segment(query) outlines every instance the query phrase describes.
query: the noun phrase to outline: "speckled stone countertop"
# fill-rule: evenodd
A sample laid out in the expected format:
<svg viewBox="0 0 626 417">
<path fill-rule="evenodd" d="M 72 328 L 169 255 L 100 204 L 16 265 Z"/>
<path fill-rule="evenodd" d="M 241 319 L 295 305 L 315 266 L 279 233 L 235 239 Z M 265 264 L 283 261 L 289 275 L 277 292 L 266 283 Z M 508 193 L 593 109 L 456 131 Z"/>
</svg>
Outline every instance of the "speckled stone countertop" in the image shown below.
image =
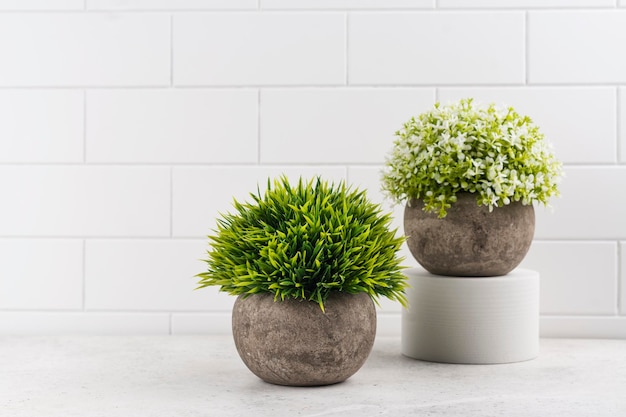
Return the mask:
<svg viewBox="0 0 626 417">
<path fill-rule="evenodd" d="M 239 416 L 342 416 L 461 416 L 626 417 L 626 340 L 542 339 L 540 357 L 527 362 L 502 365 L 451 365 L 418 361 L 401 356 L 399 338 L 378 338 L 371 354 L 363 368 L 346 382 L 332 386 L 313 388 L 280 387 L 264 383 L 247 370 L 241 361 L 229 336 L 88 336 L 50 337 L 0 337 L 0 416 L 5 417 L 80 417 Z"/>
</svg>

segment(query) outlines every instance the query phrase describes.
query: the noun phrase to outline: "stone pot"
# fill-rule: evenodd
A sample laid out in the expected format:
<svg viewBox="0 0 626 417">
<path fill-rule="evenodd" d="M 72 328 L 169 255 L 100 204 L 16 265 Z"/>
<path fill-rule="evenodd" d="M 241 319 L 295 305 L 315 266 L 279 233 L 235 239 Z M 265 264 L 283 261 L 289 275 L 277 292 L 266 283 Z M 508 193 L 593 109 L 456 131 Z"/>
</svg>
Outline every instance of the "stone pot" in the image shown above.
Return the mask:
<svg viewBox="0 0 626 417">
<path fill-rule="evenodd" d="M 475 194 L 458 193 L 456 202 L 448 209 L 446 218 L 438 218 L 436 213 L 427 213 L 422 210 L 424 206 L 421 200 L 411 200 L 404 210 L 404 228 L 408 246 L 415 259 L 428 271 L 433 274 L 451 276 L 494 276 L 505 275 L 518 266 L 529 250 L 534 234 L 535 215 L 533 206 L 515 202 L 502 207 L 495 207 L 491 213 L 487 206 L 478 206 Z"/>
<path fill-rule="evenodd" d="M 238 353 L 245 364 L 255 375 L 267 382 L 280 385 L 299 386 L 314 386 L 334 384 L 345 380 L 357 372 L 364 363 L 372 349 L 376 331 L 376 310 L 371 297 L 365 293 L 351 294 L 337 292 L 331 294 L 325 304 L 325 313 L 316 302 L 290 299 L 275 302 L 273 294 L 257 294 L 246 297 L 239 296 L 234 305 L 232 318 L 233 334 Z"/>
</svg>

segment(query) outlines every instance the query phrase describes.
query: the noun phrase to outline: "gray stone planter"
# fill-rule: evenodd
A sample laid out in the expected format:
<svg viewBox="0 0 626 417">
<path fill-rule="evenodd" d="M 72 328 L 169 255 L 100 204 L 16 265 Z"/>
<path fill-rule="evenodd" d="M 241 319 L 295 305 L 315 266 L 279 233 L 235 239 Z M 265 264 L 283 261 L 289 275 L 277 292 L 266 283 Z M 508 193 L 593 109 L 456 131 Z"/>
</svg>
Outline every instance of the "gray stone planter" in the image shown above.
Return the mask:
<svg viewBox="0 0 626 417">
<path fill-rule="evenodd" d="M 475 194 L 460 193 L 444 219 L 438 218 L 436 213 L 427 213 L 422 210 L 423 202 L 419 200 L 411 200 L 404 210 L 404 227 L 408 246 L 415 259 L 428 271 L 434 274 L 452 276 L 496 276 L 508 274 L 522 261 L 529 249 L 533 238 L 535 219 L 533 206 L 516 202 L 506 206 L 494 208 L 490 213 L 487 206 L 477 206 Z"/>
<path fill-rule="evenodd" d="M 246 298 L 238 297 L 234 305 L 232 320 L 234 340 L 240 357 L 249 369 L 260 378 L 269 383 L 294 386 L 312 386 L 333 384 L 344 381 L 358 371 L 371 352 L 376 332 L 376 311 L 371 297 L 365 293 L 357 294 L 333 293 L 325 303 L 325 314 L 317 303 L 290 299 L 276 302 L 271 294 L 252 295 Z"/>
</svg>

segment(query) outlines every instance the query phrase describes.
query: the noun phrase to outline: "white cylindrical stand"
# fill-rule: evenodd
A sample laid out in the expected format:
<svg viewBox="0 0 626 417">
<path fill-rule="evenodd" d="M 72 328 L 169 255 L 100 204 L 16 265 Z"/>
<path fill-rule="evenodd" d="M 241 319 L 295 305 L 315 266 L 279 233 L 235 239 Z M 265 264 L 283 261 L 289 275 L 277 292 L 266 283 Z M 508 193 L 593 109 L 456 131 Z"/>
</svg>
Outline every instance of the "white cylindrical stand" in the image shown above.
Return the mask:
<svg viewBox="0 0 626 417">
<path fill-rule="evenodd" d="M 504 276 L 490 277 L 454 277 L 433 275 L 420 268 L 413 268 L 405 271 L 410 286 L 406 293 L 409 305 L 402 313 L 402 354 L 417 359 L 436 362 L 476 364 L 491 364 L 517 362 L 533 359 L 538 355 L 539 341 L 539 272 L 519 268 Z"/>
</svg>

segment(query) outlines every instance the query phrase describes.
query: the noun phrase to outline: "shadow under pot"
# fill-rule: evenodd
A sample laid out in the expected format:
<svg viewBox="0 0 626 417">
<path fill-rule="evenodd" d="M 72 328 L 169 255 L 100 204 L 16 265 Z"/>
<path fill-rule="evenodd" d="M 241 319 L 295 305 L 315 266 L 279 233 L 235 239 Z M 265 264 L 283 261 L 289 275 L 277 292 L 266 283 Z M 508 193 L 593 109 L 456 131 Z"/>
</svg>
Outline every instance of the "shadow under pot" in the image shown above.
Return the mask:
<svg viewBox="0 0 626 417">
<path fill-rule="evenodd" d="M 376 311 L 372 298 L 366 293 L 351 294 L 336 292 L 330 295 L 324 304 L 326 312 L 322 311 L 318 303 L 304 300 L 289 299 L 274 302 L 274 294 L 259 294 L 238 297 L 233 308 L 232 323 L 234 340 L 238 352 L 245 365 L 256 375 L 265 381 L 273 384 L 293 386 L 314 386 L 334 384 L 344 381 L 359 370 L 371 352 L 376 332 Z"/>
<path fill-rule="evenodd" d="M 498 276 L 507 274 L 519 265 L 529 250 L 534 234 L 535 216 L 533 206 L 516 202 L 500 207 L 496 207 L 490 212 L 488 206 L 478 205 L 475 194 L 467 193 L 458 193 L 456 202 L 452 204 L 444 218 L 438 218 L 437 213 L 428 213 L 423 211 L 423 200 L 411 199 L 404 210 L 404 229 L 410 251 L 419 264 L 432 274 L 451 276 L 473 276 L 477 277 Z"/>
</svg>

